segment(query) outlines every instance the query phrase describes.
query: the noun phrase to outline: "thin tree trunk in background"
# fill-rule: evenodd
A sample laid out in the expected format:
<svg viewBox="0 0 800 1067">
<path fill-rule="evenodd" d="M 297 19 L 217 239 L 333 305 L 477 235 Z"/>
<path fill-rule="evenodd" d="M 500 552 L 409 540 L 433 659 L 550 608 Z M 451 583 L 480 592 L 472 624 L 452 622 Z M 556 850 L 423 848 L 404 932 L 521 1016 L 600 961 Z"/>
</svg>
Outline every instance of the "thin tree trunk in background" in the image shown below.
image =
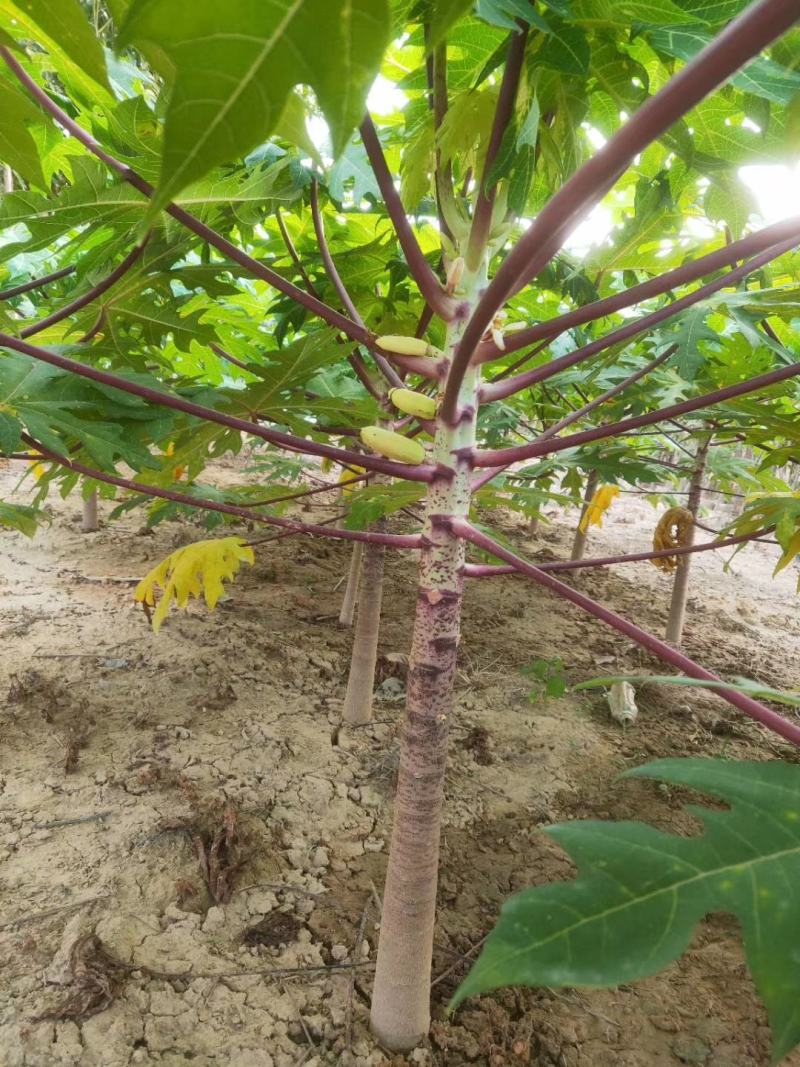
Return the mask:
<svg viewBox="0 0 800 1067">
<path fill-rule="evenodd" d="M 373 696 L 381 615 L 383 574 L 385 551 L 385 545 L 368 543 L 363 553 L 358 607 L 347 687 L 343 711 L 343 720 L 353 726 L 371 722 Z M 380 520 L 375 526 L 376 531 L 383 531 L 386 523 Z"/>
<path fill-rule="evenodd" d="M 530 536 L 537 535 L 540 523 L 540 515 L 536 514 L 529 519 L 527 531 Z"/>
<path fill-rule="evenodd" d="M 685 619 L 691 561 L 691 554 L 679 556 L 673 586 L 669 615 L 666 632 L 666 641 L 676 648 L 680 647 Z M 702 497 L 702 485 L 708 453 L 713 435 L 709 433 L 698 443 L 687 503 L 687 510 L 691 512 L 693 519 L 697 518 Z M 693 525 L 688 532 L 686 544 L 691 545 L 694 541 L 695 529 Z"/>
<path fill-rule="evenodd" d="M 12 193 L 14 190 L 14 181 L 12 169 L 7 165 L 3 165 L 3 193 Z"/>
<path fill-rule="evenodd" d="M 583 558 L 587 537 L 587 533 L 581 531 L 580 526 L 586 513 L 589 504 L 597 488 L 599 480 L 599 476 L 597 471 L 591 470 L 588 476 L 584 496 L 584 502 L 579 521 L 574 538 L 570 560 L 579 560 Z"/>
<path fill-rule="evenodd" d="M 339 618 L 340 625 L 346 627 L 352 627 L 360 580 L 363 551 L 363 542 L 354 542 L 351 557 L 347 581 Z"/>
<path fill-rule="evenodd" d="M 95 532 L 99 529 L 98 516 L 98 500 L 97 491 L 93 490 L 89 497 L 83 498 L 83 504 L 81 528 L 82 533 Z"/>
</svg>

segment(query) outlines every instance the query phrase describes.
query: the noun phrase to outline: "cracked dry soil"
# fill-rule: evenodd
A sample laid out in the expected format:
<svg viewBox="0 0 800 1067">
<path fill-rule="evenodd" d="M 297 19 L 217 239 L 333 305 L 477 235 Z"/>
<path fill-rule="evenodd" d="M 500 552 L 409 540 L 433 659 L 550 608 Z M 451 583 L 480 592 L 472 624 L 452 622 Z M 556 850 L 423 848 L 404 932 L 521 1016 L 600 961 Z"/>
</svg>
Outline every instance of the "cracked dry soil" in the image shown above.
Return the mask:
<svg viewBox="0 0 800 1067">
<path fill-rule="evenodd" d="M 532 1067 L 763 1067 L 769 1061 L 767 1021 L 747 975 L 734 921 L 722 915 L 704 921 L 685 956 L 659 976 L 614 991 L 505 991 L 469 1003 L 450 1021 L 444 1006 L 467 966 L 464 958 L 491 926 L 504 897 L 523 886 L 571 876 L 571 865 L 541 828 L 565 817 L 644 818 L 680 834 L 694 831 L 684 792 L 645 781 L 616 782 L 620 770 L 669 754 L 798 758 L 711 695 L 698 690 L 642 689 L 638 722 L 623 733 L 594 694 L 531 705 L 520 668 L 534 658 L 562 655 L 573 678 L 658 666 L 624 640 L 514 577 L 473 583 L 467 595 L 446 801 L 430 1043 L 406 1057 L 389 1055 L 370 1038 L 367 1021 L 402 703 L 395 699 L 410 641 L 415 565 L 408 557 L 387 556 L 382 675 L 393 679 L 369 729 L 338 729 L 351 635 L 335 626 L 347 546 L 292 539 L 263 547 L 213 616 L 197 607 L 171 617 L 158 639 L 151 634 L 124 579 L 141 574 L 174 548 L 206 535 L 188 522 L 165 523 L 146 536 L 133 515 L 90 535 L 80 535 L 77 501 L 55 502 L 53 524 L 32 542 L 5 530 L 0 543 L 0 725 L 0 1067 L 296 1067 L 402 1065 Z M 800 632 L 791 572 L 770 580 L 775 550 L 762 544 L 737 555 L 727 575 L 718 559 L 696 558 L 686 645 L 690 654 L 723 673 L 745 673 L 782 688 L 800 684 Z M 670 580 L 646 564 L 574 577 L 581 589 L 663 631 Z M 649 506 L 627 499 L 592 536 L 591 554 L 646 548 L 656 519 Z M 554 515 L 533 539 L 509 517 L 505 532 L 531 555 L 565 556 L 575 516 Z M 235 820 L 235 841 L 213 848 L 224 818 Z"/>
</svg>

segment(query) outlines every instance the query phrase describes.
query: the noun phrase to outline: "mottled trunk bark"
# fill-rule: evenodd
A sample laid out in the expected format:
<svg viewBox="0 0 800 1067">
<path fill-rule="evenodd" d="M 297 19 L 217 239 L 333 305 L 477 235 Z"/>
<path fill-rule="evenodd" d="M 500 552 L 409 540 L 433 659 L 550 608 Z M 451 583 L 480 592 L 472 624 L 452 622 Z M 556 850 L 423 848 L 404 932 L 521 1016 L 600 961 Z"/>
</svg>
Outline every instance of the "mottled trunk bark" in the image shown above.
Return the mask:
<svg viewBox="0 0 800 1067">
<path fill-rule="evenodd" d="M 691 554 L 678 556 L 678 563 L 674 579 L 665 640 L 676 648 L 680 647 L 685 620 L 691 562 Z M 696 454 L 687 503 L 687 508 L 696 520 L 698 514 L 702 496 L 702 485 L 708 453 L 713 435 L 708 433 L 699 443 Z M 693 525 L 688 532 L 687 544 L 691 545 L 694 541 L 695 530 Z"/>
<path fill-rule="evenodd" d="M 98 502 L 97 491 L 95 490 L 87 497 L 83 499 L 81 530 L 85 533 L 97 531 L 99 527 L 98 516 Z"/>
<path fill-rule="evenodd" d="M 584 496 L 584 503 L 582 508 L 578 526 L 575 533 L 570 560 L 579 560 L 583 558 L 587 537 L 587 533 L 581 531 L 580 526 L 586 512 L 589 504 L 597 488 L 599 480 L 599 476 L 597 471 L 591 470 L 588 476 Z"/>
<path fill-rule="evenodd" d="M 343 712 L 343 720 L 353 725 L 361 725 L 371 721 L 374 684 L 381 616 L 383 574 L 385 551 L 385 545 L 368 543 L 364 549 L 361 570 L 360 589 L 350 668 Z M 374 530 L 380 531 L 386 527 L 382 521 L 375 524 Z"/>
<path fill-rule="evenodd" d="M 466 374 L 460 396 L 462 416 L 454 428 L 438 423 L 432 460 L 454 471 L 453 477 L 440 477 L 429 486 L 424 529 L 425 545 L 421 554 L 416 614 L 408 678 L 406 714 L 402 733 L 393 829 L 385 889 L 371 1013 L 372 1029 L 385 1048 L 401 1051 L 414 1047 L 427 1033 L 430 1021 L 430 979 L 438 872 L 440 831 L 449 726 L 459 638 L 465 544 L 450 531 L 445 519 L 469 514 L 472 461 L 468 453 L 474 448 L 478 374 L 476 369 Z M 463 331 L 463 320 L 449 326 L 446 352 L 451 354 Z M 474 293 L 479 287 L 477 277 L 468 281 Z M 460 458 L 453 453 L 465 449 Z"/>
<path fill-rule="evenodd" d="M 348 576 L 343 600 L 339 617 L 339 624 L 345 627 L 352 627 L 360 580 L 364 542 L 354 542 L 351 555 Z"/>
</svg>

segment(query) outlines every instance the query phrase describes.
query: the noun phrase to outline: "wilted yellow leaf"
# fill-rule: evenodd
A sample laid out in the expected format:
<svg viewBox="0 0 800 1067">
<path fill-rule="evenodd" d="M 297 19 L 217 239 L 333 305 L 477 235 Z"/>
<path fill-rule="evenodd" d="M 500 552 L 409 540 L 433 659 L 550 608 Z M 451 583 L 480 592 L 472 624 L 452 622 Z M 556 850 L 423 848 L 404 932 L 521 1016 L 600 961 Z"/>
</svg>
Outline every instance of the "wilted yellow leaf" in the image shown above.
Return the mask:
<svg viewBox="0 0 800 1067">
<path fill-rule="evenodd" d="M 353 480 L 365 473 L 365 469 L 358 466 L 353 466 L 349 468 L 343 466 L 338 481 L 343 494 L 347 495 L 357 490 L 362 484 Z"/>
<path fill-rule="evenodd" d="M 580 523 L 579 528 L 581 533 L 586 533 L 590 525 L 602 526 L 604 515 L 615 498 L 619 495 L 620 491 L 616 486 L 604 485 L 596 490 L 588 506 Z"/>
<path fill-rule="evenodd" d="M 243 560 L 253 565 L 254 553 L 239 536 L 200 541 L 173 552 L 138 583 L 134 598 L 145 605 L 146 610 L 156 605 L 156 586 L 163 590 L 152 618 L 153 630 L 157 633 L 174 600 L 180 608 L 185 608 L 190 597 L 204 595 L 208 607 L 213 610 L 224 591 L 223 581 L 234 579 Z"/>
<path fill-rule="evenodd" d="M 773 573 L 773 577 L 791 563 L 794 558 L 800 554 L 800 528 L 793 533 L 788 541 L 781 557 L 777 564 Z M 797 587 L 800 591 L 800 582 Z"/>
</svg>

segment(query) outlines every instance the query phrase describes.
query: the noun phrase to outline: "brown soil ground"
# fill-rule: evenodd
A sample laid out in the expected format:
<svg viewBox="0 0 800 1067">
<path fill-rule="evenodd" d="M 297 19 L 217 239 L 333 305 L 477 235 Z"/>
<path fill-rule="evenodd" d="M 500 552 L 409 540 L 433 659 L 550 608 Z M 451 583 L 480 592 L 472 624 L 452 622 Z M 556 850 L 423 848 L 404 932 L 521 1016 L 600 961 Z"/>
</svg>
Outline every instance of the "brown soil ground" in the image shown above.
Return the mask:
<svg viewBox="0 0 800 1067">
<path fill-rule="evenodd" d="M 351 637 L 335 624 L 349 552 L 345 545 L 289 539 L 263 546 L 214 615 L 197 605 L 172 616 L 157 638 L 132 602 L 130 583 L 173 549 L 205 535 L 188 522 L 170 522 L 147 534 L 136 514 L 82 536 L 75 497 L 53 503 L 53 524 L 32 542 L 7 531 L 0 536 L 0 727 L 0 1067 L 161 1065 L 203 1067 L 366 1067 L 379 1064 L 594 1067 L 761 1067 L 769 1062 L 769 1030 L 744 964 L 735 922 L 721 915 L 702 923 L 685 957 L 654 978 L 609 991 L 507 991 L 470 1002 L 449 1022 L 444 1009 L 475 945 L 492 926 L 503 899 L 521 887 L 571 876 L 571 864 L 542 831 L 550 822 L 574 818 L 640 818 L 681 834 L 694 831 L 682 792 L 645 781 L 618 781 L 619 771 L 668 754 L 797 759 L 797 754 L 704 690 L 645 687 L 638 692 L 639 719 L 625 731 L 609 717 L 602 695 L 590 693 L 532 705 L 520 668 L 537 657 L 563 656 L 570 679 L 660 668 L 630 643 L 519 578 L 474 581 L 467 594 L 446 803 L 430 1045 L 405 1058 L 382 1052 L 368 1033 L 367 1016 L 402 703 L 378 702 L 375 726 L 349 732 L 337 729 Z M 711 668 L 784 688 L 800 685 L 800 632 L 793 570 L 770 579 L 777 549 L 761 544 L 738 554 L 725 573 L 723 552 L 696 558 L 685 649 Z M 671 579 L 645 563 L 573 576 L 576 586 L 662 633 Z M 387 560 L 382 674 L 402 675 L 414 603 L 414 562 L 408 555 Z M 624 496 L 591 540 L 590 554 L 646 549 L 656 518 L 649 504 Z M 567 556 L 575 514 L 556 515 L 532 538 L 509 516 L 503 531 L 530 557 Z M 14 485 L 9 468 L 0 472 L 0 491 Z M 798 1051 L 783 1064 L 800 1066 Z"/>
</svg>

